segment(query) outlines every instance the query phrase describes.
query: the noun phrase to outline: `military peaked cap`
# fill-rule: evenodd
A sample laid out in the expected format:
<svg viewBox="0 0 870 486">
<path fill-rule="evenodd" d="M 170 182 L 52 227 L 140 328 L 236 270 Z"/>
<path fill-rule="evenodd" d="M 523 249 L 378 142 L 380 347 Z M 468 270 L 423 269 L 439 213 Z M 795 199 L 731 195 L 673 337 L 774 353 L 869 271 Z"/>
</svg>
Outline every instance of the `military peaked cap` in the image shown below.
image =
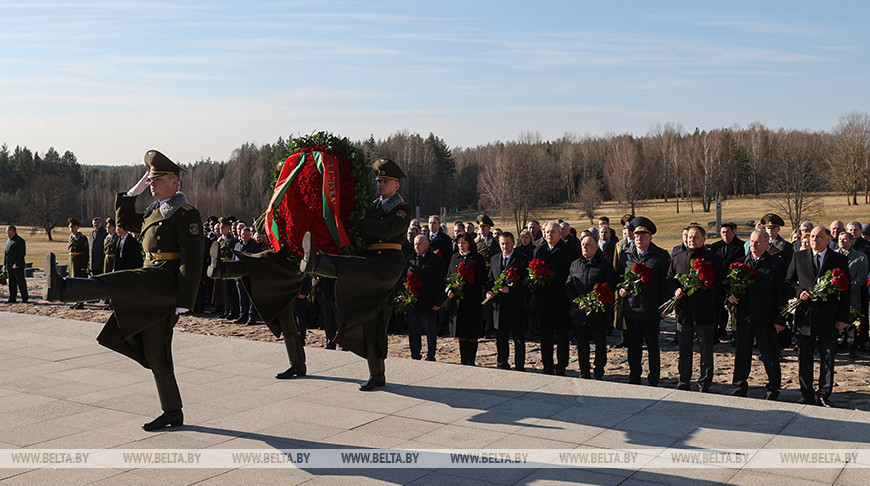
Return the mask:
<svg viewBox="0 0 870 486">
<path fill-rule="evenodd" d="M 74 226 L 81 226 L 81 223 L 76 219 L 71 217 L 67 219 L 67 226 L 71 227 Z"/>
<path fill-rule="evenodd" d="M 387 158 L 380 158 L 376 160 L 372 166 L 372 170 L 375 175 L 377 181 L 392 180 L 398 181 L 406 178 L 406 176 L 400 167 L 393 161 Z"/>
<path fill-rule="evenodd" d="M 780 227 L 785 225 L 784 220 L 778 215 L 774 213 L 768 213 L 762 217 L 761 222 L 767 227 Z"/>
<path fill-rule="evenodd" d="M 219 224 L 222 226 L 228 226 L 232 224 L 232 221 L 228 218 L 224 217 L 220 217 L 218 220 Z"/>
<path fill-rule="evenodd" d="M 186 170 L 176 164 L 163 154 L 156 150 L 149 150 L 145 155 L 144 159 L 146 165 L 149 169 L 149 179 L 152 179 L 160 177 L 164 175 L 171 174 L 178 176 L 181 172 Z"/>
<path fill-rule="evenodd" d="M 654 235 L 657 231 L 656 225 L 649 219 L 645 217 L 639 216 L 641 217 L 636 217 L 630 221 L 629 225 L 634 233 L 648 233 Z"/>
<path fill-rule="evenodd" d="M 621 225 L 624 226 L 629 225 L 632 220 L 636 219 L 634 215 L 629 213 L 625 213 L 620 220 Z"/>
<path fill-rule="evenodd" d="M 479 225 L 486 225 L 491 227 L 495 225 L 494 224 L 490 217 L 485 214 L 481 214 L 477 216 L 476 220 Z"/>
</svg>

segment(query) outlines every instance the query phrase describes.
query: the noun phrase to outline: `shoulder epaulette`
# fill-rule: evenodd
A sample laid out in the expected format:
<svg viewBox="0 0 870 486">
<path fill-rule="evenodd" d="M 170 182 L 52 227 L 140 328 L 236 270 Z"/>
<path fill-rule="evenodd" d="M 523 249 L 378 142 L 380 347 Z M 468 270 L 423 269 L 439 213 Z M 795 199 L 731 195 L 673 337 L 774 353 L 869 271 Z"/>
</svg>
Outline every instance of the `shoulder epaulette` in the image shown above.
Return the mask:
<svg viewBox="0 0 870 486">
<path fill-rule="evenodd" d="M 195 208 L 193 206 L 189 204 L 184 204 L 181 209 L 186 210 L 184 211 L 190 210 Z"/>
</svg>

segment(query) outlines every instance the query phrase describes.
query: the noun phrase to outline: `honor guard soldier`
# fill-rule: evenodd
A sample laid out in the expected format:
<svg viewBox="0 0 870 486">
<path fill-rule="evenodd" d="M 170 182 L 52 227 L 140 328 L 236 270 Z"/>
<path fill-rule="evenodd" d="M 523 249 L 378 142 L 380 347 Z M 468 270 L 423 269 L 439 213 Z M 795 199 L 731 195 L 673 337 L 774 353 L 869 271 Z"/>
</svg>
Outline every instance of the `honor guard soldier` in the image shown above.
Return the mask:
<svg viewBox="0 0 870 486">
<path fill-rule="evenodd" d="M 81 224 L 76 218 L 68 218 L 67 222 L 70 232 L 68 243 L 69 255 L 69 259 L 68 272 L 69 276 L 79 278 L 88 278 L 88 272 L 89 246 L 87 238 L 79 231 Z M 78 302 L 69 307 L 72 309 L 83 309 L 83 302 Z"/>
<path fill-rule="evenodd" d="M 117 252 L 117 248 L 120 237 L 117 233 L 115 221 L 113 218 L 106 218 L 106 226 L 107 234 L 104 240 L 104 273 L 108 273 L 114 271 Z"/>
<path fill-rule="evenodd" d="M 497 240 L 490 230 L 494 224 L 490 217 L 485 214 L 479 214 L 476 219 L 479 226 L 479 234 L 476 240 L 478 253 L 482 254 L 486 261 L 487 268 L 490 268 L 490 261 L 492 257 L 500 253 L 500 248 Z"/>
<path fill-rule="evenodd" d="M 299 271 L 303 273 L 313 273 L 322 277 L 335 278 L 335 298 L 343 320 L 335 340 L 339 345 L 368 360 L 370 378 L 360 386 L 360 390 L 368 391 L 385 385 L 385 369 L 384 360 L 387 355 L 387 327 L 393 307 L 393 291 L 404 269 L 406 260 L 401 250 L 401 243 L 411 220 L 411 209 L 398 192 L 400 181 L 406 177 L 400 167 L 390 159 L 380 158 L 372 166 L 376 179 L 379 198 L 370 205 L 365 216 L 358 224 L 369 245 L 363 256 L 344 256 L 315 254 L 313 235 L 309 232 L 303 238 L 304 255 Z"/>
<path fill-rule="evenodd" d="M 775 213 L 768 213 L 762 217 L 761 221 L 764 225 L 770 239 L 770 246 L 768 250 L 769 254 L 779 257 L 787 267 L 788 267 L 794 255 L 794 249 L 793 245 L 787 242 L 780 234 L 780 227 L 785 225 L 783 219 Z"/>
<path fill-rule="evenodd" d="M 201 273 L 203 244 L 200 214 L 179 190 L 179 173 L 184 170 L 158 151 L 150 150 L 144 156 L 148 172 L 128 192 L 118 194 L 115 201 L 117 225 L 141 233 L 146 258 L 144 267 L 98 275 L 91 279 L 63 278 L 57 273 L 54 253 L 47 253 L 45 266 L 48 278 L 42 297 L 50 301 L 77 302 L 111 298 L 115 309 L 97 339 L 100 344 L 135 360 L 153 373 L 163 414 L 142 427 L 147 431 L 183 425 L 182 402 L 174 373 L 171 347 L 173 328 L 181 314 L 194 307 Z M 135 211 L 136 198 L 149 187 L 155 200 L 142 214 Z"/>
</svg>

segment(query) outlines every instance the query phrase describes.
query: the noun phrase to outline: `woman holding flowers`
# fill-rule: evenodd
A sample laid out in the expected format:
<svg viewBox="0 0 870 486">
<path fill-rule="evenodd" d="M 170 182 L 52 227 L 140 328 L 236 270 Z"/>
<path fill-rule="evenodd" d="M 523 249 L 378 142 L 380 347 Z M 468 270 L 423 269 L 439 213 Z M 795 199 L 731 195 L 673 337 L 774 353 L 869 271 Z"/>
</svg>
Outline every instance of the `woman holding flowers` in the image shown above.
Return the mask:
<svg viewBox="0 0 870 486">
<path fill-rule="evenodd" d="M 573 322 L 578 349 L 578 359 L 581 378 L 590 378 L 590 350 L 589 341 L 593 340 L 595 344 L 594 377 L 597 381 L 603 377 L 606 360 L 606 335 L 612 319 L 613 290 L 616 284 L 616 275 L 611 263 L 600 250 L 597 241 L 594 237 L 588 236 L 581 241 L 582 256 L 571 264 L 565 287 L 566 295 L 577 312 L 573 314 Z"/>
<path fill-rule="evenodd" d="M 701 360 L 699 382 L 701 392 L 707 392 L 712 383 L 713 375 L 713 348 L 715 337 L 715 290 L 719 287 L 726 273 L 723 267 L 719 256 L 705 247 L 706 233 L 702 227 L 690 224 L 686 238 L 687 250 L 674 256 L 667 274 L 669 290 L 674 297 L 662 306 L 662 310 L 666 315 L 673 309 L 676 313 L 677 330 L 679 335 L 679 354 L 678 363 L 679 379 L 678 390 L 689 390 L 692 377 L 693 353 L 695 337 L 699 339 Z"/>
<path fill-rule="evenodd" d="M 447 300 L 441 307 L 448 306 L 450 334 L 458 339 L 461 364 L 474 366 L 478 345 L 478 340 L 483 336 L 484 330 L 482 315 L 483 284 L 486 280 L 487 273 L 485 258 L 476 251 L 475 236 L 471 233 L 465 233 L 456 237 L 455 241 L 458 251 L 452 255 L 448 268 L 448 281 L 446 290 Z"/>
</svg>

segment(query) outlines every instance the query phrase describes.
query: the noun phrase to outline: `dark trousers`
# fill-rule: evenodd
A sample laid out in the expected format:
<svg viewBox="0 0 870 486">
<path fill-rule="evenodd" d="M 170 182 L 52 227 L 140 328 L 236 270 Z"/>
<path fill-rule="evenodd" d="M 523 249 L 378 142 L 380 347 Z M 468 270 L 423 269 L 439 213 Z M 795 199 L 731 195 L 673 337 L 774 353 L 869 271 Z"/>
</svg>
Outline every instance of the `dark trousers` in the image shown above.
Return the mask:
<svg viewBox="0 0 870 486">
<path fill-rule="evenodd" d="M 820 359 L 820 371 L 818 383 L 818 395 L 828 398 L 832 392 L 834 373 L 834 354 L 837 338 L 833 332 L 829 337 L 797 335 L 797 341 L 799 348 L 799 380 L 801 392 L 804 398 L 808 400 L 815 400 L 816 393 L 813 386 L 814 370 L 814 347 L 817 342 Z"/>
<path fill-rule="evenodd" d="M 17 293 L 20 292 L 22 302 L 28 302 L 29 298 L 25 276 L 25 268 L 12 269 L 11 267 L 7 269 L 8 273 L 9 297 L 9 302 L 15 302 L 17 297 Z"/>
<path fill-rule="evenodd" d="M 175 377 L 171 346 L 172 342 L 173 328 L 178 320 L 178 315 L 172 315 L 159 324 L 146 328 L 134 338 L 141 340 L 144 356 L 154 376 L 162 411 L 173 411 L 182 409 L 182 401 Z"/>
<path fill-rule="evenodd" d="M 700 344 L 700 373 L 698 381 L 702 391 L 707 391 L 712 383 L 713 377 L 713 348 L 715 336 L 715 327 L 712 323 L 699 325 L 686 323 L 681 326 L 679 337 L 679 349 L 678 368 L 680 385 L 688 386 L 692 380 L 693 364 L 694 342 L 696 335 Z"/>
<path fill-rule="evenodd" d="M 317 300 L 319 304 L 320 310 L 319 316 L 326 336 L 326 347 L 330 349 L 334 349 L 336 345 L 334 339 L 340 323 L 341 319 L 338 308 L 335 304 L 334 300 L 329 299 L 324 293 L 318 293 Z"/>
<path fill-rule="evenodd" d="M 567 367 L 569 359 L 569 346 L 568 329 L 564 323 L 557 323 L 546 316 L 541 318 L 540 327 L 541 358 L 544 370 L 549 370 L 558 369 L 564 371 Z M 554 344 L 556 347 L 556 357 L 557 361 L 554 369 Z"/>
<path fill-rule="evenodd" d="M 594 369 L 594 378 L 601 379 L 604 375 L 604 370 L 607 359 L 606 341 L 608 329 L 604 327 L 596 326 L 576 326 L 575 330 L 578 352 L 578 361 L 581 377 L 587 378 L 590 377 L 590 340 L 594 342 L 595 346 Z"/>
<path fill-rule="evenodd" d="M 648 320 L 626 319 L 627 328 L 625 332 L 625 338 L 627 347 L 628 361 L 630 369 L 629 378 L 629 384 L 640 384 L 642 371 L 642 349 L 645 342 L 647 348 L 649 366 L 648 383 L 652 386 L 657 386 L 660 378 L 660 352 L 659 343 L 660 319 Z"/>
<path fill-rule="evenodd" d="M 288 359 L 291 365 L 304 365 L 306 360 L 305 358 L 304 345 L 305 340 L 304 333 L 300 333 L 297 327 L 295 317 L 289 312 L 285 310 L 280 313 L 277 317 L 278 322 L 282 331 L 285 347 L 288 355 Z"/>
<path fill-rule="evenodd" d="M 254 317 L 256 312 L 254 308 L 253 303 L 244 287 L 242 283 L 242 279 L 236 279 L 234 280 L 239 299 L 239 315 L 241 319 L 250 318 Z"/>
<path fill-rule="evenodd" d="M 513 340 L 515 360 L 515 369 L 520 370 L 525 370 L 525 353 L 526 355 L 524 332 L 523 326 L 511 326 L 505 323 L 500 323 L 498 327 L 496 336 L 497 354 L 497 365 L 502 368 L 509 367 L 509 359 L 510 345 L 509 340 Z"/>
<path fill-rule="evenodd" d="M 739 325 L 736 335 L 735 364 L 732 384 L 742 388 L 748 388 L 748 378 L 750 374 L 751 367 L 753 340 L 757 342 L 759 351 L 768 379 L 766 389 L 770 391 L 778 391 L 781 386 L 781 370 L 778 347 L 775 343 L 775 331 L 772 326 L 758 327 L 746 325 Z"/>
<path fill-rule="evenodd" d="M 437 345 L 437 338 L 439 327 L 439 313 L 435 312 L 421 312 L 413 310 L 407 311 L 408 321 L 408 333 L 410 350 L 412 359 L 421 359 L 421 337 L 424 332 L 427 337 L 427 360 L 431 361 L 435 361 Z"/>
</svg>

